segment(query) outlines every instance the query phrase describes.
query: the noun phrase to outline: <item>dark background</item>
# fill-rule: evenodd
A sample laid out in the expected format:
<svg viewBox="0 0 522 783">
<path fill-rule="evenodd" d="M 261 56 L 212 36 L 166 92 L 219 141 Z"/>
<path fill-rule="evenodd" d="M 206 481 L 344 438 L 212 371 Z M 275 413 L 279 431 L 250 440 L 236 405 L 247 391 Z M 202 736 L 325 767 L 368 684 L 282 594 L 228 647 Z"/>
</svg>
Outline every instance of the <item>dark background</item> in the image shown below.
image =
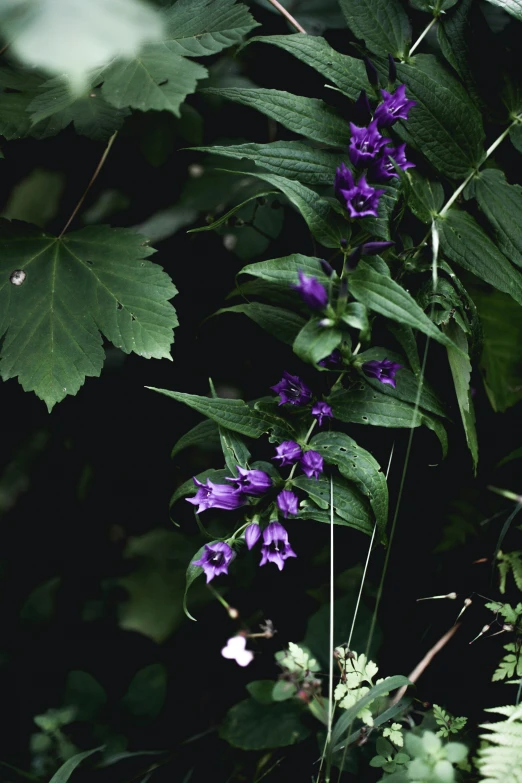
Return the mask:
<svg viewBox="0 0 522 783">
<path fill-rule="evenodd" d="M 202 322 L 222 305 L 243 263 L 215 232 L 186 234 L 184 229 L 158 244 L 155 260 L 165 268 L 181 292 L 174 301 L 180 319 L 170 362 L 146 361 L 106 346 L 108 360 L 100 378 L 87 380 L 77 397 L 64 399 L 49 416 L 44 404 L 12 380 L 2 385 L 0 608 L 1 615 L 0 678 L 4 717 L 0 760 L 39 777 L 41 770 L 29 748 L 34 716 L 63 705 L 67 676 L 73 669 L 91 673 L 106 691 L 107 705 L 94 722 L 73 721 L 63 731 L 81 751 L 123 735 L 129 750 L 165 750 L 151 780 L 251 781 L 262 753 L 243 753 L 219 739 L 217 729 L 226 709 L 246 696 L 247 681 L 278 676 L 272 653 L 305 637 L 308 618 L 328 601 L 328 529 L 315 522 L 290 522 L 291 542 L 299 557 L 288 562 L 281 575 L 274 567 L 259 570 L 254 555 L 239 557 L 229 576 L 215 582 L 241 616 L 235 623 L 201 585 L 188 601 L 199 622 L 192 623 L 180 614 L 185 566 L 202 543 L 191 510 L 181 500 L 169 516 L 169 497 L 180 483 L 206 467 L 221 467 L 219 453 L 188 450 L 170 461 L 171 446 L 199 417 L 176 402 L 146 389 L 145 385 L 206 395 L 210 376 L 220 392 L 249 399 L 266 394 L 285 369 L 302 376 L 320 396 L 325 377 L 310 372 L 282 345 L 242 317 L 229 315 Z M 441 463 L 438 441 L 429 430 L 416 430 L 378 617 L 380 675 L 407 674 L 455 620 L 465 598 L 476 592 L 498 600 L 499 593 L 490 562 L 501 527 L 513 506 L 486 489 L 491 484 L 519 492 L 519 461 L 497 468 L 498 461 L 521 444 L 519 405 L 504 414 L 493 413 L 477 373 L 473 380 L 480 447 L 480 470 L 474 479 L 443 350 L 431 343 L 427 374 L 451 409 L 449 457 Z M 127 206 L 110 214 L 111 225 L 132 226 L 183 197 L 191 165 L 203 156 L 179 148 L 191 145 L 177 120 L 153 113 L 129 119 L 84 205 L 87 209 L 109 188 L 127 196 Z M 506 686 L 489 683 L 507 637 L 468 643 L 492 617 L 475 595 L 456 635 L 418 682 L 417 698 L 469 717 L 469 728 L 484 720 L 483 708 L 506 701 Z M 37 167 L 66 174 L 59 212 L 46 229 L 59 232 L 93 172 L 103 148 L 68 129 L 53 139 L 10 142 L 2 165 L 4 205 L 13 186 Z M 219 61 L 225 73 L 238 72 L 256 84 L 329 99 L 349 115 L 349 105 L 323 89 L 323 79 L 275 47 L 252 45 L 235 60 Z M 212 104 L 197 94 L 187 102 L 203 116 L 203 140 L 207 145 L 223 139 L 264 141 L 292 137 L 255 112 L 232 104 Z M 155 662 L 164 665 L 167 676 L 165 702 L 158 716 L 148 722 L 126 713 L 121 701 L 135 672 Z M 391 509 L 395 508 L 410 433 L 352 425 L 348 432 L 386 466 L 393 442 L 395 449 L 390 475 Z M 136 576 L 148 599 L 135 614 L 144 629 L 149 612 L 177 606 L 162 644 L 139 630 L 124 630 L 120 620 L 129 602 L 128 579 Z M 279 631 L 273 640 L 255 643 L 255 662 L 244 671 L 220 657 L 220 649 L 239 628 L 254 630 L 268 617 Z M 337 596 L 352 596 L 357 579 L 347 571 L 364 560 L 368 541 L 355 531 L 336 530 Z M 275 752 L 270 763 L 282 761 L 269 777 L 285 781 L 289 771 L 308 780 L 319 753 L 314 737 L 300 745 Z M 316 251 L 299 217 L 286 207 L 284 230 L 257 259 Z M 96 771 L 96 780 L 141 780 L 152 762 L 145 756 Z M 386 552 L 378 547 L 371 562 L 364 603 L 372 610 Z M 507 142 L 496 157 L 509 170 L 510 182 L 520 181 L 520 159 Z M 288 32 L 280 18 L 255 6 L 262 34 Z M 346 30 L 326 33 L 331 43 L 341 51 L 350 51 Z M 505 53 L 513 44 L 514 24 L 495 34 Z M 416 603 L 417 597 L 457 592 L 458 600 Z M 489 94 L 494 66 L 481 70 L 483 94 Z M 250 444 L 256 458 L 269 457 L 267 443 Z M 0 768 L 0 781 L 22 781 L 21 774 Z M 506 549 L 518 548 L 518 533 L 511 529 Z M 499 127 L 491 107 L 489 132 L 494 139 Z M 203 225 L 209 208 L 204 204 L 194 225 Z M 142 574 L 156 571 L 158 579 L 146 581 Z M 78 781 L 94 773 L 77 771 Z M 158 153 L 152 166 L 150 148 Z"/>
</svg>

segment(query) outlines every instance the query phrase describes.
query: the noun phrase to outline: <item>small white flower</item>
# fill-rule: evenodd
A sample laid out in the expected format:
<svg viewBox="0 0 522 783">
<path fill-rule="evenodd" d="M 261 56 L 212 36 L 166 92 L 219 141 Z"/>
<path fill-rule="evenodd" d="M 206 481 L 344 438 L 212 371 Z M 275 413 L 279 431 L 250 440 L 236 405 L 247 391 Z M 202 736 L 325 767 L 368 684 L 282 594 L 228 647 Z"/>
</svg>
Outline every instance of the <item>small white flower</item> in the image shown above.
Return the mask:
<svg viewBox="0 0 522 783">
<path fill-rule="evenodd" d="M 221 651 L 222 656 L 228 659 L 235 660 L 239 666 L 244 667 L 248 665 L 254 658 L 254 654 L 250 651 L 245 649 L 246 647 L 246 637 L 239 635 L 228 639 L 227 644 Z"/>
</svg>

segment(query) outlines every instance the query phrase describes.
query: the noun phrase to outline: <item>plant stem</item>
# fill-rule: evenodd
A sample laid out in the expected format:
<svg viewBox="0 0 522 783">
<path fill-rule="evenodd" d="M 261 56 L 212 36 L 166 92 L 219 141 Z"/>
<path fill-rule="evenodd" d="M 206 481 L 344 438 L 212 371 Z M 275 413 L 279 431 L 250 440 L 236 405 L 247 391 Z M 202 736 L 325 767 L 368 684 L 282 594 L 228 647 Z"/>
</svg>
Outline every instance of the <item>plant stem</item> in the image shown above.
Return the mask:
<svg viewBox="0 0 522 783">
<path fill-rule="evenodd" d="M 306 31 L 288 11 L 276 0 L 268 0 L 268 2 L 282 14 L 297 31 L 306 35 Z"/>
<path fill-rule="evenodd" d="M 115 131 L 108 141 L 107 145 L 89 182 L 79 201 L 61 232 L 58 238 L 60 239 L 65 233 L 81 207 L 88 193 L 98 176 L 103 166 L 111 148 L 119 131 Z"/>
<path fill-rule="evenodd" d="M 425 29 L 421 34 L 417 40 L 412 46 L 408 54 L 411 55 L 421 42 L 436 22 L 438 19 L 438 17 L 434 17 Z"/>
<path fill-rule="evenodd" d="M 315 418 L 304 438 L 303 445 L 307 444 L 310 437 L 314 429 L 317 422 Z M 289 475 L 288 480 L 292 479 L 296 469 L 298 463 L 295 463 L 292 467 L 291 471 Z"/>
</svg>

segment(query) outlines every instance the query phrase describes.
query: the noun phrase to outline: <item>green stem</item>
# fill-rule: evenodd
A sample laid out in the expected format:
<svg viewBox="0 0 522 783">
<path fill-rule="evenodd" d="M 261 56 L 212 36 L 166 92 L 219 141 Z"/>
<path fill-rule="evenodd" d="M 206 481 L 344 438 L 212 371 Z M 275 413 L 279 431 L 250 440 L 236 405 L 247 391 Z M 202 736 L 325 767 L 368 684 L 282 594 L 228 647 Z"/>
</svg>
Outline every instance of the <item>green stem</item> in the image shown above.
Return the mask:
<svg viewBox="0 0 522 783">
<path fill-rule="evenodd" d="M 316 425 L 317 421 L 318 420 L 314 419 L 304 439 L 303 444 L 304 445 L 306 445 Z M 298 463 L 295 463 L 292 467 L 291 471 L 289 475 L 288 480 L 289 481 L 292 479 L 296 469 Z"/>
</svg>

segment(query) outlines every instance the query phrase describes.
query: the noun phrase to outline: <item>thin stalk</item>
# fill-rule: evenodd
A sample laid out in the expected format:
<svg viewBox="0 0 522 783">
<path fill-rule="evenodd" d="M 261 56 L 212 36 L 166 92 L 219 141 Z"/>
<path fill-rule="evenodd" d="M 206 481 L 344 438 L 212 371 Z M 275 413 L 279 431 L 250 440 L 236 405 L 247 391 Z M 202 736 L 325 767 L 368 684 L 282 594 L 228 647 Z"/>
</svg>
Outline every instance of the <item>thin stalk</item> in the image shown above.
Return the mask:
<svg viewBox="0 0 522 783">
<path fill-rule="evenodd" d="M 288 11 L 276 0 L 268 0 L 269 3 L 280 12 L 297 31 L 306 35 L 306 31 Z"/>
<path fill-rule="evenodd" d="M 328 723 L 326 745 L 330 745 L 331 739 L 334 709 L 333 690 L 333 666 L 334 660 L 333 656 L 334 644 L 334 522 L 333 499 L 333 479 L 331 474 L 330 479 L 330 607 L 329 630 L 329 651 L 330 655 L 329 674 L 328 711 Z M 328 760 L 327 767 L 327 782 L 330 777 L 330 764 Z"/>
<path fill-rule="evenodd" d="M 59 236 L 59 240 L 64 235 L 81 207 L 88 193 L 98 176 L 104 164 L 118 133 L 118 131 L 115 131 L 108 141 L 107 145 L 89 182 L 81 197 Z"/>
<path fill-rule="evenodd" d="M 316 425 L 317 421 L 315 418 L 314 420 L 310 426 L 310 427 L 304 438 L 303 444 L 307 444 L 310 437 Z M 288 480 L 292 479 L 298 464 L 299 463 L 295 463 L 292 467 L 291 471 L 289 475 Z"/>
<path fill-rule="evenodd" d="M 425 29 L 421 34 L 417 40 L 412 46 L 408 54 L 411 55 L 419 45 L 424 38 L 436 22 L 438 19 L 438 17 L 434 17 Z"/>
</svg>

